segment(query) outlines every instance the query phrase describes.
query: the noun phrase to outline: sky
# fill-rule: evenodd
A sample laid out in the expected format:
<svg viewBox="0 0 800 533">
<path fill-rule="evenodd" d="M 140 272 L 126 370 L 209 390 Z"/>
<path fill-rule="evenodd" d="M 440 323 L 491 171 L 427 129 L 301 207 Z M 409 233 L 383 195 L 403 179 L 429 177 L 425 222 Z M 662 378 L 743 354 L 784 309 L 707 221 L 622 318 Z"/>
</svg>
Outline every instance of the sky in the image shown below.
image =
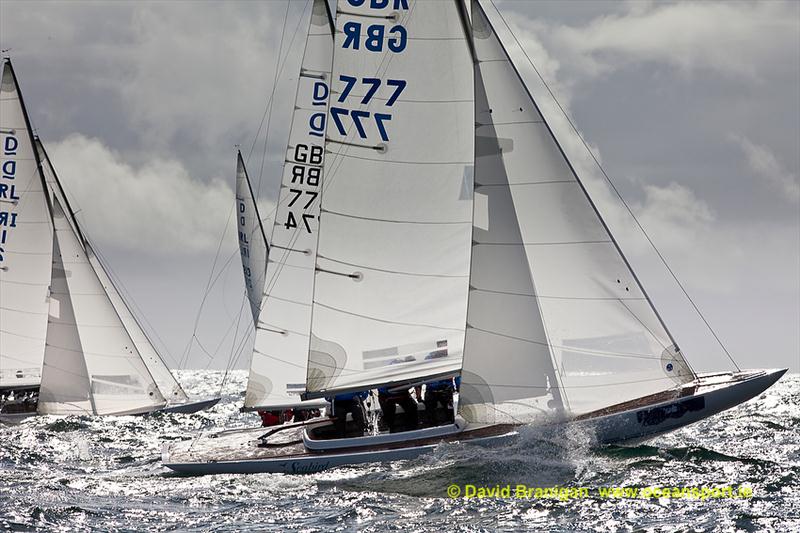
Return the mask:
<svg viewBox="0 0 800 533">
<path fill-rule="evenodd" d="M 530 59 L 707 321 L 741 367 L 787 367 L 800 372 L 800 1 L 698 2 L 496 0 L 498 12 L 487 3 L 488 13 L 531 90 L 670 329 L 697 371 L 731 368 L 724 353 L 631 219 L 530 64 Z M 237 145 L 244 153 L 266 217 L 276 197 L 305 31 L 301 23 L 307 0 L 200 2 L 52 2 L 0 0 L 0 46 L 12 58 L 33 124 L 43 141 L 83 226 L 153 334 L 171 367 L 203 368 L 246 367 L 248 357 L 243 285 L 232 216 Z"/>
</svg>

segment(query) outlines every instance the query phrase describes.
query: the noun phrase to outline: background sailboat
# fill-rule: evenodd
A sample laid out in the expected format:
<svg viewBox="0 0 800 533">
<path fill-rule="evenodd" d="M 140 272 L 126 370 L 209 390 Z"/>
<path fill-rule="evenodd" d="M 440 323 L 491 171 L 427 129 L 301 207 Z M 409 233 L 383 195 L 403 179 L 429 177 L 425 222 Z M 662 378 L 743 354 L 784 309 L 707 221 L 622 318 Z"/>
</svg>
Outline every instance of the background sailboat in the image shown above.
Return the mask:
<svg viewBox="0 0 800 533">
<path fill-rule="evenodd" d="M 194 412 L 214 404 L 218 398 L 192 402 L 172 375 L 138 323 L 80 228 L 42 143 L 32 135 L 23 103 L 10 61 L 3 65 L 3 121 L 4 145 L 19 145 L 18 153 L 4 153 L 4 167 L 15 168 L 20 161 L 30 168 L 30 182 L 9 216 L 24 227 L 37 220 L 30 214 L 32 209 L 47 207 L 47 222 L 37 222 L 47 230 L 30 237 L 6 230 L 5 243 L 13 258 L 19 254 L 49 273 L 41 277 L 49 286 L 49 294 L 45 292 L 46 315 L 25 321 L 45 328 L 45 336 L 36 338 L 38 352 L 27 352 L 43 359 L 39 383 L 33 382 L 27 391 L 30 396 L 38 392 L 38 405 L 34 398 L 4 406 L 6 412 L 19 410 L 44 414 L 138 414 L 156 411 Z M 26 353 L 17 346 L 16 338 L 26 339 L 12 319 L 8 329 L 4 320 L 1 362 L 14 360 L 15 354 Z M 3 285 L 3 311 L 13 318 L 27 304 L 31 295 L 7 291 Z M 50 247 L 52 252 L 32 255 L 26 248 L 37 245 Z M 19 269 L 22 264 L 8 264 L 2 274 Z M 1 280 L 11 287 L 19 282 L 4 275 Z M 19 122 L 19 116 L 26 118 L 24 129 Z"/>
</svg>

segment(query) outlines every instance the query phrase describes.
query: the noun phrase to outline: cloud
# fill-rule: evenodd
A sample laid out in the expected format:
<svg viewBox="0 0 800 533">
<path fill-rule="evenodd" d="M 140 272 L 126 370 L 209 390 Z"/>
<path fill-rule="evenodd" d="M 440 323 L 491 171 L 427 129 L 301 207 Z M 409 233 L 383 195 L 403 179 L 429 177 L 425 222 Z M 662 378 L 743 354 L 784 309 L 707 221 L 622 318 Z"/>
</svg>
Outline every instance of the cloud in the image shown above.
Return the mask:
<svg viewBox="0 0 800 533">
<path fill-rule="evenodd" d="M 51 160 L 68 192 L 72 204 L 88 233 L 94 240 L 119 249 L 135 250 L 148 254 L 176 254 L 215 251 L 228 216 L 234 204 L 234 193 L 228 184 L 219 179 L 203 182 L 194 181 L 179 160 L 155 157 L 137 166 L 125 162 L 122 157 L 98 140 L 76 134 L 47 146 Z M 225 236 L 226 242 L 235 244 L 235 236 L 231 222 Z"/>
<path fill-rule="evenodd" d="M 665 4 L 630 2 L 626 4 L 627 12 L 599 17 L 582 26 L 555 25 L 528 21 L 528 25 L 536 28 L 537 33 L 549 41 L 550 48 L 558 51 L 563 63 L 571 65 L 578 76 L 594 76 L 603 74 L 631 63 L 651 62 L 670 65 L 687 73 L 700 69 L 714 71 L 728 75 L 758 79 L 762 70 L 779 68 L 797 55 L 798 33 L 798 8 L 795 2 L 774 1 L 770 2 L 682 2 Z"/>
<path fill-rule="evenodd" d="M 750 169 L 772 187 L 786 200 L 795 203 L 800 202 L 800 185 L 796 175 L 786 170 L 773 152 L 766 147 L 754 143 L 744 136 L 740 135 L 730 135 L 731 140 L 738 144 L 745 156 Z"/>
</svg>

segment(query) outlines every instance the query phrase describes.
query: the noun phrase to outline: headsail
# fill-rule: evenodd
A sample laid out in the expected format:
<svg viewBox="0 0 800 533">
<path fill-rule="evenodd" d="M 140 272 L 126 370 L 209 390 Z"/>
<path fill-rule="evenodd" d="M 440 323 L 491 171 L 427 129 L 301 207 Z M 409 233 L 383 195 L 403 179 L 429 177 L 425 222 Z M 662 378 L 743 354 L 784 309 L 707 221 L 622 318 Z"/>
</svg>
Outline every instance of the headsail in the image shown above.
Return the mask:
<svg viewBox="0 0 800 533">
<path fill-rule="evenodd" d="M 256 328 L 256 336 L 244 406 L 248 409 L 323 405 L 320 401 L 302 402 L 300 395 L 305 389 L 306 369 L 311 318 L 311 305 L 321 187 L 333 41 L 333 28 L 326 0 L 314 0 L 304 55 L 299 78 L 275 221 L 273 228 L 264 296 Z"/>
<path fill-rule="evenodd" d="M 38 409 L 43 414 L 129 414 L 153 411 L 165 405 L 165 400 L 115 309 L 89 259 L 83 244 L 74 232 L 58 197 L 53 197 L 52 213 L 55 232 L 53 259 L 53 278 L 52 297 Z"/>
<path fill-rule="evenodd" d="M 269 256 L 269 247 L 257 206 L 257 200 L 253 192 L 242 155 L 238 151 L 237 158 L 236 199 L 236 211 L 238 230 L 238 238 L 245 285 L 254 323 L 258 322 L 259 315 L 263 294 L 267 263 Z"/>
<path fill-rule="evenodd" d="M 0 181 L 0 388 L 35 386 L 40 382 L 47 326 L 48 302 L 48 290 L 51 280 L 52 242 L 52 227 L 44 181 L 34 147 L 29 122 L 17 81 L 10 60 L 4 60 L 2 68 L 2 82 L 0 86 L 0 148 L 2 159 Z"/>
<path fill-rule="evenodd" d="M 476 207 L 468 325 L 463 372 L 460 410 L 467 420 L 484 422 L 521 421 L 543 414 L 578 415 L 669 389 L 694 377 L 617 246 L 510 59 L 479 2 L 472 1 L 474 47 L 476 51 L 476 159 L 475 182 Z"/>
<path fill-rule="evenodd" d="M 341 391 L 367 389 L 384 384 L 398 385 L 459 372 L 462 356 L 466 310 L 472 204 L 473 127 L 472 64 L 458 1 L 422 0 L 361 1 L 338 0 L 330 117 L 326 146 L 325 177 L 313 302 L 312 336 L 307 383 L 308 397 L 320 397 Z"/>
<path fill-rule="evenodd" d="M 64 210 L 73 233 L 83 244 L 87 257 L 103 288 L 153 378 L 156 382 L 161 393 L 168 402 L 183 402 L 188 401 L 188 397 L 163 360 L 114 284 L 105 267 L 85 238 L 70 206 L 64 190 L 41 140 L 37 138 L 35 142 L 45 179 L 54 203 L 56 199 Z"/>
</svg>

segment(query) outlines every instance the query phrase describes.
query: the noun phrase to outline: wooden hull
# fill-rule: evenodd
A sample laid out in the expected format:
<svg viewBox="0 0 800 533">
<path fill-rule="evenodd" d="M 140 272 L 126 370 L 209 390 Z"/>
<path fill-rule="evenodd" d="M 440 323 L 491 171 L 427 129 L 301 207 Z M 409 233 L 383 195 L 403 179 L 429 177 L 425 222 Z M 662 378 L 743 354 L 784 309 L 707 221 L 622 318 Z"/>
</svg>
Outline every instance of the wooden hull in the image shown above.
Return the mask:
<svg viewBox="0 0 800 533">
<path fill-rule="evenodd" d="M 162 455 L 164 466 L 180 473 L 194 475 L 225 473 L 312 473 L 344 465 L 412 459 L 431 452 L 438 444 L 445 442 L 497 446 L 506 444 L 518 437 L 517 427 L 509 425 L 494 425 L 484 426 L 469 424 L 459 431 L 436 437 L 384 443 L 344 448 L 310 450 L 304 443 L 304 425 L 289 426 L 273 434 L 262 444 L 259 438 L 269 431 L 263 428 L 230 431 L 190 441 L 165 445 Z M 641 402 L 630 402 L 565 422 L 586 427 L 595 434 L 598 444 L 647 439 L 706 418 L 755 397 L 777 381 L 786 370 L 755 371 L 702 376 L 692 385 L 655 398 L 643 398 Z M 415 430 L 414 437 L 422 434 Z M 368 439 L 347 439 L 363 441 Z"/>
</svg>

